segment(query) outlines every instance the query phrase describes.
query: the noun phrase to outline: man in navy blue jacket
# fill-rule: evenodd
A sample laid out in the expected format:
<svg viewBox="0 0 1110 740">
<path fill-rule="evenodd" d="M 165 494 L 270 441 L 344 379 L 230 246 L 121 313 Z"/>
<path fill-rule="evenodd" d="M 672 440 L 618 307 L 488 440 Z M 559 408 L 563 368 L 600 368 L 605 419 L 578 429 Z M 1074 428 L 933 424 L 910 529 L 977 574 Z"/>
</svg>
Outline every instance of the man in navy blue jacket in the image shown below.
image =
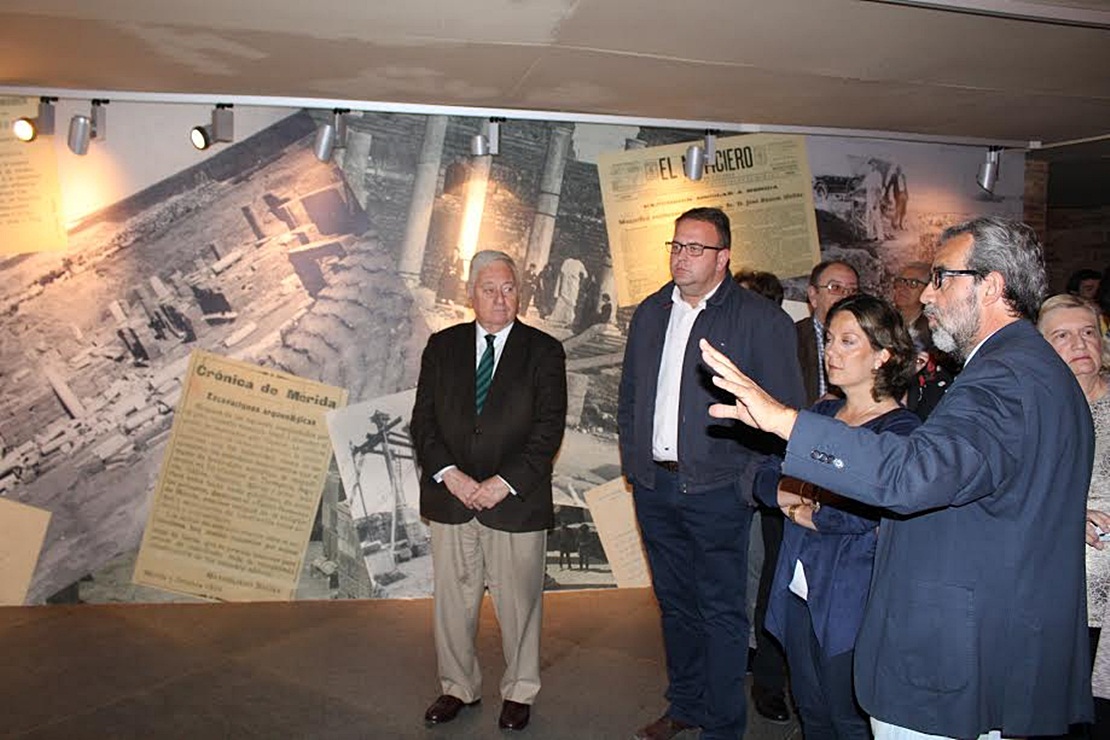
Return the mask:
<svg viewBox="0 0 1110 740">
<path fill-rule="evenodd" d="M 735 418 L 788 440 L 783 472 L 899 514 L 881 523 L 872 588 L 855 650 L 855 684 L 859 703 L 871 716 L 876 740 L 891 738 L 1057 735 L 1092 715 L 1084 572 L 1085 503 L 1092 465 L 1093 431 L 1088 405 L 1070 370 L 1032 325 L 1046 286 L 1041 248 L 1029 226 L 997 218 L 981 218 L 945 230 L 922 298 L 937 347 L 964 361 L 964 369 L 925 423 L 908 436 L 880 434 L 781 406 L 710 348 L 703 357 L 722 376 L 714 382 L 736 395 L 737 403 L 712 407 L 711 416 Z"/>
<path fill-rule="evenodd" d="M 767 453 L 782 449 L 779 440 L 743 425 L 708 419 L 705 409 L 730 397 L 714 386 L 699 359 L 698 340 L 703 338 L 733 357 L 785 404 L 799 405 L 804 398 L 793 327 L 788 315 L 768 300 L 736 285 L 729 275 L 730 227 L 728 216 L 718 209 L 697 208 L 680 215 L 676 222 L 673 240 L 667 243 L 672 281 L 640 303 L 630 323 L 623 367 L 618 412 L 622 471 L 632 485 L 637 515 L 652 572 L 654 590 L 661 609 L 669 685 L 667 695 L 670 705 L 664 715 L 638 732 L 637 738 L 665 740 L 690 727 L 701 727 L 703 740 L 742 738 L 745 726 L 744 680 L 749 630 L 745 607 L 746 569 L 753 474 Z"/>
</svg>

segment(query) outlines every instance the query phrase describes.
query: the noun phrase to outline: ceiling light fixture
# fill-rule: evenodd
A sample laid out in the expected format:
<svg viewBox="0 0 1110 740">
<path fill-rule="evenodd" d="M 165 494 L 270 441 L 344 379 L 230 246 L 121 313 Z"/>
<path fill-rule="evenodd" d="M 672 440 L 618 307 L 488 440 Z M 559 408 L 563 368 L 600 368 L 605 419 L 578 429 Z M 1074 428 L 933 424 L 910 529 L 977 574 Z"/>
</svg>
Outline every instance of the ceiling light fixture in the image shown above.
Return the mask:
<svg viewBox="0 0 1110 740">
<path fill-rule="evenodd" d="M 39 99 L 38 113 L 36 117 L 22 117 L 15 120 L 12 125 L 13 133 L 18 140 L 25 142 L 31 142 L 40 135 L 48 136 L 54 134 L 55 128 L 55 108 L 54 103 L 58 98 L 44 96 Z"/>
<path fill-rule="evenodd" d="M 332 118 L 318 126 L 313 145 L 313 152 L 318 161 L 325 162 L 330 160 L 335 148 L 342 148 L 346 146 L 347 132 L 347 125 L 346 116 L 350 109 L 336 108 L 332 110 Z"/>
<path fill-rule="evenodd" d="M 988 193 L 992 194 L 1000 172 L 1000 156 L 1002 149 L 1001 147 L 989 147 L 987 151 L 986 160 L 979 168 L 976 180 L 977 185 Z"/>
<path fill-rule="evenodd" d="M 499 134 L 500 124 L 506 119 L 498 117 L 491 117 L 484 125 L 485 133 L 476 134 L 472 137 L 470 149 L 472 156 L 477 157 L 499 155 Z"/>
<path fill-rule="evenodd" d="M 704 145 L 692 144 L 687 148 L 683 164 L 685 176 L 689 179 L 695 181 L 701 180 L 704 170 L 707 160 L 712 165 L 716 155 L 716 138 L 717 132 L 713 130 L 705 130 Z"/>
<path fill-rule="evenodd" d="M 105 99 L 92 99 L 90 115 L 74 115 L 71 119 L 68 134 L 67 143 L 69 148 L 74 154 L 83 155 L 87 153 L 89 144 L 92 139 L 103 141 L 106 137 L 106 113 L 105 106 L 110 102 Z"/>
<path fill-rule="evenodd" d="M 192 128 L 190 132 L 190 141 L 197 150 L 204 150 L 210 147 L 215 142 L 231 142 L 234 138 L 234 116 L 232 104 L 220 103 L 215 106 L 212 112 L 211 124 L 205 125 L 199 125 Z"/>
</svg>

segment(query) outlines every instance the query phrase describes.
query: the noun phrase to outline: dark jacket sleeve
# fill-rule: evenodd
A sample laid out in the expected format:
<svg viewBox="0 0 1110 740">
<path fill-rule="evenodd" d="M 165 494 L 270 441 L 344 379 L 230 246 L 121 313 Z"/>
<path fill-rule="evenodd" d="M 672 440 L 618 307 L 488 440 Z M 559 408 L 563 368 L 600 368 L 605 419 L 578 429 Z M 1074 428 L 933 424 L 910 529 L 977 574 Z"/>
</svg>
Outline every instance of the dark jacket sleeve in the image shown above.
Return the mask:
<svg viewBox="0 0 1110 740">
<path fill-rule="evenodd" d="M 824 506 L 813 515 L 813 522 L 818 532 L 829 534 L 860 534 L 870 530 L 877 526 L 881 517 L 881 510 L 849 500 L 845 500 L 842 504 Z M 909 434 L 921 424 L 918 418 L 906 409 L 880 418 L 864 426 L 877 433 L 886 432 L 904 436 Z"/>
<path fill-rule="evenodd" d="M 643 320 L 644 303 L 640 304 L 634 312 L 628 328 L 618 393 L 617 417 L 619 450 L 622 473 L 631 480 L 634 455 L 634 446 L 636 423 L 637 383 L 636 385 L 638 344 L 642 333 L 640 326 Z"/>
<path fill-rule="evenodd" d="M 766 456 L 755 474 L 753 485 L 753 496 L 760 504 L 773 508 L 779 508 L 778 497 L 778 484 L 782 476 L 782 469 L 783 457 L 780 453 Z M 842 402 L 838 400 L 827 400 L 816 403 L 811 409 L 816 413 L 829 416 L 833 415 Z"/>
<path fill-rule="evenodd" d="M 775 509 L 779 508 L 778 499 L 778 484 L 781 477 L 781 470 L 782 458 L 775 455 L 769 455 L 764 460 L 755 474 L 753 485 L 753 492 L 755 500 L 762 505 Z"/>
<path fill-rule="evenodd" d="M 934 508 L 967 504 L 994 493 L 1015 468 L 1024 435 L 1022 400 L 1006 389 L 1017 389 L 1019 381 L 1007 367 L 998 363 L 977 369 L 977 383 L 954 384 L 924 427 L 907 436 L 879 434 L 865 428 L 851 429 L 837 421 L 804 412 L 800 413 L 787 447 L 784 470 L 836 492 L 847 492 L 852 498 L 902 514 L 909 514 Z M 825 457 L 811 455 L 814 450 L 820 451 Z M 945 485 L 934 484 L 943 477 Z M 841 461 L 838 466 L 825 461 Z"/>
<path fill-rule="evenodd" d="M 754 355 L 757 374 L 752 376 L 769 393 L 781 403 L 794 408 L 806 407 L 806 393 L 798 356 L 798 346 L 794 324 L 783 310 L 771 312 L 770 319 L 760 325 L 764 335 L 758 345 L 762 349 Z"/>
<path fill-rule="evenodd" d="M 443 339 L 442 334 L 437 333 L 430 337 L 422 355 L 421 366 L 410 426 L 410 430 L 417 460 L 425 476 L 431 476 L 446 467 L 456 464 L 447 446 L 440 435 L 436 418 L 436 392 L 438 375 L 445 370 L 441 367 L 442 353 L 439 346 Z"/>
</svg>

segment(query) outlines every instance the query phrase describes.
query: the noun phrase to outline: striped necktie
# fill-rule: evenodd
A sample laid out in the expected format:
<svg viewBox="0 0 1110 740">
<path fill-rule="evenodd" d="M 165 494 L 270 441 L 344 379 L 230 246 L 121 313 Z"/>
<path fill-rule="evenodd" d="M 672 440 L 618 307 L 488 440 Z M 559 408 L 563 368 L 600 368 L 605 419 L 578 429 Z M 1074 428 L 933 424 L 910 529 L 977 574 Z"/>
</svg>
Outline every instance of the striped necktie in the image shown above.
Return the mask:
<svg viewBox="0 0 1110 740">
<path fill-rule="evenodd" d="M 495 335 L 488 333 L 485 337 L 487 345 L 478 364 L 476 372 L 476 410 L 478 414 L 482 412 L 492 380 L 494 365 L 494 345 Z"/>
</svg>

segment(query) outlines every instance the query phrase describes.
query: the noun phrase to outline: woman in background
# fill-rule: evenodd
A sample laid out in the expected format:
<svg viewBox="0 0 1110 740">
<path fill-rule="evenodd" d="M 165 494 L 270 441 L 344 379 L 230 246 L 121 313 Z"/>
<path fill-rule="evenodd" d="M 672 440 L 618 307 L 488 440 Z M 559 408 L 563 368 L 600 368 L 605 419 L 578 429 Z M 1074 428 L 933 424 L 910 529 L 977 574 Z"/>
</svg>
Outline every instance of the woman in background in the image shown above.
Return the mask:
<svg viewBox="0 0 1110 740">
<path fill-rule="evenodd" d="M 869 739 L 870 723 L 855 701 L 852 676 L 854 645 L 866 604 L 879 528 L 880 512 L 805 483 L 779 475 L 781 460 L 772 459 L 756 474 L 755 495 L 764 504 L 781 507 L 787 518 L 766 619 L 766 628 L 779 639 L 787 655 L 792 690 L 806 740 Z M 851 425 L 906 435 L 920 424 L 917 416 L 900 405 L 915 369 L 916 352 L 899 313 L 885 300 L 859 293 L 840 300 L 830 310 L 826 321 L 825 366 L 829 383 L 840 388 L 845 398 L 819 401 L 811 409 Z"/>
<path fill-rule="evenodd" d="M 1093 655 L 1099 644 L 1101 628 L 1106 617 L 1110 587 L 1110 542 L 1101 541 L 1099 533 L 1110 532 L 1110 397 L 1105 350 L 1098 307 L 1078 295 L 1060 294 L 1045 300 L 1039 311 L 1037 327 L 1073 372 L 1089 403 L 1095 430 L 1095 449 L 1093 469 L 1087 500 L 1086 560 L 1088 623 L 1091 633 L 1091 647 Z M 1097 653 L 1093 681 L 1095 692 L 1095 723 L 1089 726 L 1088 738 L 1110 738 L 1110 701 L 1098 696 L 1110 696 L 1110 643 Z"/>
</svg>

